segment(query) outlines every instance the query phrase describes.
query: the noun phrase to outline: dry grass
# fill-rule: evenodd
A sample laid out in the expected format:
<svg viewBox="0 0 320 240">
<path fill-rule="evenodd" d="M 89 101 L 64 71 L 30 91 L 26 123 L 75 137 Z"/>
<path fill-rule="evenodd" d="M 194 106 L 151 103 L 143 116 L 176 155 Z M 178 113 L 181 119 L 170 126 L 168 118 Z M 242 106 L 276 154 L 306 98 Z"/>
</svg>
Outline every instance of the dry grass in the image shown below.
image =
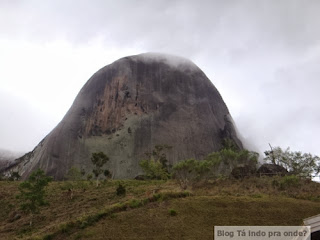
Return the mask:
<svg viewBox="0 0 320 240">
<path fill-rule="evenodd" d="M 260 198 L 225 196 L 221 197 L 203 196 L 195 196 L 183 199 L 175 199 L 167 202 L 151 204 L 144 207 L 125 212 L 121 212 L 112 218 L 106 218 L 95 225 L 71 235 L 69 239 L 176 239 L 212 239 L 213 235 L 213 226 L 218 225 L 301 225 L 303 218 L 319 213 L 320 209 L 320 204 L 313 202 L 282 197 L 264 197 Z M 177 216 L 172 216 L 168 213 L 168 209 L 173 209 L 177 212 Z"/>
<path fill-rule="evenodd" d="M 170 194 L 180 192 L 178 185 L 173 181 L 140 181 L 130 180 L 120 181 L 126 186 L 127 194 L 124 198 L 116 195 L 116 189 L 119 181 L 110 181 L 97 188 L 93 185 L 88 185 L 85 191 L 78 189 L 71 201 L 63 182 L 52 182 L 48 188 L 48 196 L 49 206 L 44 206 L 41 210 L 41 214 L 36 216 L 33 227 L 28 227 L 29 217 L 19 211 L 19 204 L 15 197 L 18 192 L 18 182 L 0 182 L 0 239 L 42 239 L 45 235 L 49 240 L 53 235 L 55 239 L 212 239 L 213 225 L 302 225 L 302 219 L 320 213 L 320 184 L 305 180 L 299 180 L 299 184 L 289 185 L 283 184 L 283 178 L 274 178 L 253 178 L 241 180 L 220 179 L 192 189 L 193 196 L 176 199 L 177 194 Z M 159 201 L 144 201 L 151 198 L 155 195 L 168 197 Z M 17 214 L 21 214 L 21 218 L 12 222 L 12 217 Z M 177 214 L 169 214 L 173 209 Z"/>
</svg>

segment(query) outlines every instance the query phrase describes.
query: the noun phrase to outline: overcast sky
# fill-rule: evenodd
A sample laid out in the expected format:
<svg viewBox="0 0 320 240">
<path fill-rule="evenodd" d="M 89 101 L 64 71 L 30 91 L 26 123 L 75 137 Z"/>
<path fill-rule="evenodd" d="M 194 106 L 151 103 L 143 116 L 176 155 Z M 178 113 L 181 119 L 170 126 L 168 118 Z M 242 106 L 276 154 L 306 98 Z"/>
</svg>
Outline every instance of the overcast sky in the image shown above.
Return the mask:
<svg viewBox="0 0 320 240">
<path fill-rule="evenodd" d="M 201 68 L 221 93 L 242 136 L 261 151 L 268 150 L 268 144 L 284 147 L 320 155 L 320 65 L 320 1 L 316 0 L 246 0 L 186 1 L 160 0 L 154 1 L 58 0 L 0 0 L 0 148 L 16 151 L 30 151 L 57 125 L 71 105 L 78 92 L 92 74 L 102 67 L 124 56 L 148 52 L 162 52 L 183 56 L 190 59 Z"/>
</svg>

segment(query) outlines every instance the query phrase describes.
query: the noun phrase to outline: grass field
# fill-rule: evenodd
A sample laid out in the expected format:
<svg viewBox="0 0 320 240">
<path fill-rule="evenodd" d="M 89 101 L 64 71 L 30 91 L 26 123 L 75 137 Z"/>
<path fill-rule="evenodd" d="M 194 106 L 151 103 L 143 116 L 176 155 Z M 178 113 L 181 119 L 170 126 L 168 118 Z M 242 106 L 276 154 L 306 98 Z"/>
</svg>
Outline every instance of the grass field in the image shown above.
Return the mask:
<svg viewBox="0 0 320 240">
<path fill-rule="evenodd" d="M 19 203 L 15 196 L 18 192 L 19 182 L 0 182 L 0 239 L 160 239 L 213 239 L 213 226 L 218 225 L 302 225 L 303 219 L 320 213 L 320 184 L 306 180 L 293 181 L 287 178 L 273 177 L 263 177 L 240 180 L 221 179 L 187 190 L 188 192 L 181 191 L 178 184 L 174 181 L 146 181 L 126 180 L 121 182 L 126 188 L 127 192 L 125 196 L 117 196 L 116 191 L 119 181 L 109 181 L 97 187 L 89 182 L 81 182 L 76 188 L 72 199 L 67 187 L 69 182 L 52 182 L 47 189 L 49 205 L 41 207 L 41 213 L 35 216 L 31 227 L 29 226 L 30 216 L 26 215 L 19 210 Z"/>
</svg>

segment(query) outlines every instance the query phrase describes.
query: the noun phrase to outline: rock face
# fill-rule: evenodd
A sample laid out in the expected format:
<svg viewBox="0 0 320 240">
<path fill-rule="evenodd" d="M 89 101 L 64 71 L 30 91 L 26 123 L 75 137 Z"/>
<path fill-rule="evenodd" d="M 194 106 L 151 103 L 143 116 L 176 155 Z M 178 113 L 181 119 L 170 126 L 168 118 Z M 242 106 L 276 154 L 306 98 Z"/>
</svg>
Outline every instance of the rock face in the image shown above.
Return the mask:
<svg viewBox="0 0 320 240">
<path fill-rule="evenodd" d="M 15 171 L 17 168 L 24 179 L 34 170 L 40 167 L 57 180 L 63 179 L 68 170 L 73 166 L 84 169 L 89 173 L 92 169 L 90 157 L 93 152 L 102 151 L 110 157 L 107 166 L 116 178 L 133 178 L 142 173 L 138 162 L 145 157 L 145 152 L 151 151 L 156 144 L 166 144 L 173 147 L 167 154 L 170 164 L 189 158 L 201 159 L 209 153 L 221 149 L 223 138 L 230 138 L 242 149 L 242 144 L 236 134 L 232 119 L 224 102 L 217 90 L 201 70 L 192 62 L 183 58 L 167 55 L 147 53 L 123 58 L 101 69 L 92 76 L 80 91 L 72 106 L 63 119 L 38 145 L 34 150 L 16 161 Z"/>
</svg>

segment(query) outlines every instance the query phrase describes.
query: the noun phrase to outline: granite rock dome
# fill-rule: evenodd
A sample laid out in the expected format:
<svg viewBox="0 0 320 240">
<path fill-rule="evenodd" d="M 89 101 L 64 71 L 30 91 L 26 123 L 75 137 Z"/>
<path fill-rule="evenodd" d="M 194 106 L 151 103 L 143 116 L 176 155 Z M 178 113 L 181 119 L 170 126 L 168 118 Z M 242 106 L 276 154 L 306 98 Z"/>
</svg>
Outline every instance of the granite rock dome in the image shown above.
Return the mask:
<svg viewBox="0 0 320 240">
<path fill-rule="evenodd" d="M 90 157 L 93 152 L 103 151 L 111 158 L 107 166 L 116 178 L 133 178 L 142 173 L 138 162 L 145 157 L 145 152 L 150 151 L 156 144 L 166 144 L 173 147 L 168 153 L 169 162 L 173 164 L 181 160 L 189 158 L 201 159 L 209 153 L 221 149 L 223 138 L 230 138 L 242 149 L 242 144 L 237 136 L 233 122 L 226 105 L 219 93 L 212 83 L 200 69 L 189 60 L 179 57 L 161 54 L 146 53 L 120 59 L 96 72 L 82 88 L 68 112 L 59 124 L 37 145 L 33 151 L 16 160 L 13 168 L 19 171 L 25 179 L 34 169 L 40 168 L 57 180 L 61 180 L 72 166 L 76 166 L 90 172 L 92 168 Z"/>
</svg>

